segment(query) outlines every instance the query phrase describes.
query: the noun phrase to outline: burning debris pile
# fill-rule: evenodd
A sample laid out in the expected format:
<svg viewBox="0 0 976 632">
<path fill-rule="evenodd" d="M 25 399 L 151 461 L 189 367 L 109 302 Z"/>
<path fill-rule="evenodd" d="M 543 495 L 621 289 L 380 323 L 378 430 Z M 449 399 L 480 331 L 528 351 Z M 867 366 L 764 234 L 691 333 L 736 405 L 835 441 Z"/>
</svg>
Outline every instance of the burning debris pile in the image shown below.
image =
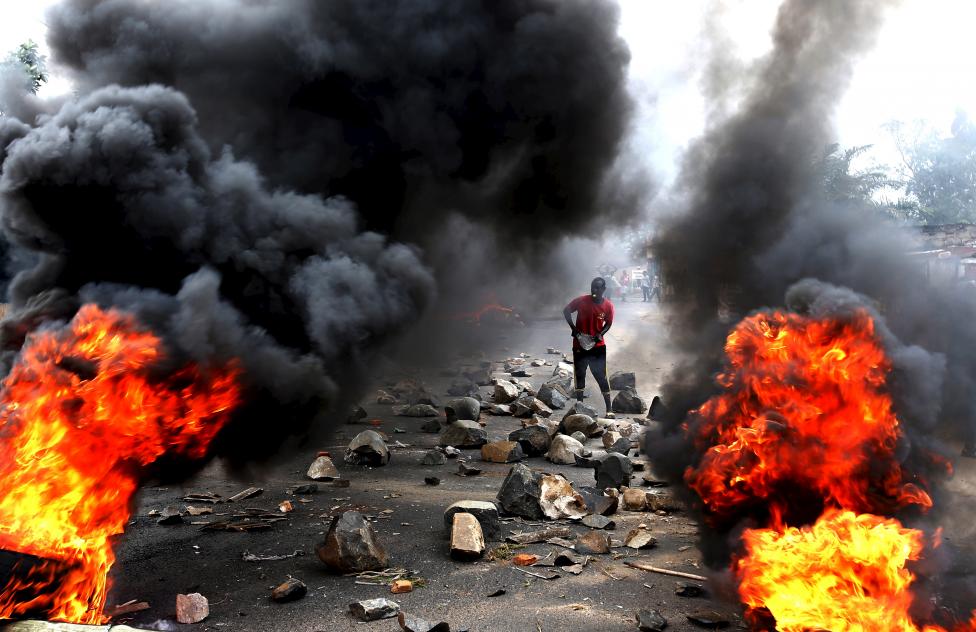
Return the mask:
<svg viewBox="0 0 976 632">
<path fill-rule="evenodd" d="M 685 472 L 685 482 L 700 497 L 706 521 L 723 531 L 740 524 L 753 524 L 740 535 L 744 547 L 734 553 L 733 569 L 741 596 L 754 629 L 773 628 L 785 632 L 813 629 L 922 630 L 915 617 L 932 618 L 915 604 L 915 575 L 907 565 L 939 542 L 889 516 L 924 512 L 933 507 L 925 478 L 904 459 L 905 436 L 888 392 L 888 380 L 892 367 L 878 339 L 872 315 L 866 308 L 856 308 L 845 314 L 819 315 L 764 311 L 750 316 L 732 330 L 726 343 L 727 367 L 716 377 L 722 391 L 689 415 L 688 429 L 702 458 Z M 933 461 L 925 471 L 949 465 L 928 454 Z M 925 630 L 944 629 L 930 624 Z"/>
<path fill-rule="evenodd" d="M 155 375 L 165 358 L 161 339 L 137 324 L 132 316 L 86 304 L 64 329 L 43 330 L 30 335 L 3 385 L 1 424 L 5 459 L 0 464 L 0 549 L 30 555 L 41 560 L 15 563 L 0 585 L 0 619 L 41 613 L 56 619 L 92 623 L 103 623 L 109 569 L 113 563 L 112 538 L 121 534 L 129 517 L 130 505 L 146 473 L 162 459 L 202 459 L 239 402 L 238 369 L 234 366 L 204 367 L 190 364 L 163 376 Z"/>
</svg>

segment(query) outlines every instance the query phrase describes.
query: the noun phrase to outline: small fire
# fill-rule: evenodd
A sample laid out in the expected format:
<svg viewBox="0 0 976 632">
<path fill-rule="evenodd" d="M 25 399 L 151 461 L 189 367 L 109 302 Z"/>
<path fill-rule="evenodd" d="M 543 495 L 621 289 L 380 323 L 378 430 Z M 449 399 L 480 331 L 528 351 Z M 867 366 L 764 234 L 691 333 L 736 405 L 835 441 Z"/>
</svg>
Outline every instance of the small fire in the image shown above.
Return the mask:
<svg viewBox="0 0 976 632">
<path fill-rule="evenodd" d="M 109 570 L 114 561 L 111 538 L 123 532 L 144 469 L 165 454 L 194 460 L 205 456 L 209 445 L 239 401 L 238 370 L 233 365 L 210 371 L 189 365 L 161 380 L 151 374 L 163 358 L 161 339 L 139 327 L 131 315 L 86 304 L 64 329 L 39 331 L 29 337 L 0 394 L 0 549 L 37 556 L 45 561 L 21 577 L 6 578 L 0 585 L 0 618 L 13 618 L 43 611 L 50 619 L 81 623 L 103 623 Z"/>
<path fill-rule="evenodd" d="M 481 325 L 482 319 L 488 316 L 493 316 L 495 319 L 506 322 L 516 322 L 523 325 L 520 315 L 512 308 L 493 302 L 481 306 L 479 309 L 469 312 L 461 312 L 453 315 L 453 320 L 459 320 L 476 325 Z"/>
<path fill-rule="evenodd" d="M 771 613 L 780 632 L 826 629 L 834 631 L 937 631 L 943 628 L 917 625 L 908 614 L 914 577 L 905 565 L 924 553 L 924 534 L 883 516 L 912 505 L 923 511 L 933 506 L 924 481 L 904 470 L 895 450 L 903 434 L 885 383 L 891 366 L 876 336 L 871 314 L 862 309 L 842 319 L 818 319 L 787 312 L 758 313 L 743 320 L 726 339 L 727 368 L 716 378 L 723 391 L 691 414 L 686 425 L 703 457 L 685 472 L 685 481 L 701 498 L 709 523 L 726 526 L 745 515 L 764 522 L 767 528 L 748 529 L 742 535 L 744 551 L 733 561 L 741 598 L 751 616 L 761 610 Z"/>
</svg>

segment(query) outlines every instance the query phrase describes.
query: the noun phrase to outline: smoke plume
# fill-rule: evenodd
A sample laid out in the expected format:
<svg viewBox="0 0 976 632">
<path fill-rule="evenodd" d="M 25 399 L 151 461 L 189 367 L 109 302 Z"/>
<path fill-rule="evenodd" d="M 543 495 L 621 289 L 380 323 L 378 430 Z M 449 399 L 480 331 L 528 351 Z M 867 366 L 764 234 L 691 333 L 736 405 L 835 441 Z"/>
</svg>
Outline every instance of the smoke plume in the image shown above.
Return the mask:
<svg viewBox="0 0 976 632">
<path fill-rule="evenodd" d="M 54 62 L 70 71 L 76 94 L 56 102 L 10 97 L 0 111 L 0 219 L 6 243 L 11 313 L 0 327 L 0 341 L 8 366 L 30 330 L 69 319 L 84 301 L 128 309 L 166 340 L 175 363 L 188 358 L 205 364 L 239 357 L 247 384 L 247 404 L 217 441 L 217 450 L 237 462 L 271 455 L 285 436 L 306 432 L 309 422 L 340 402 L 355 400 L 375 352 L 410 327 L 438 295 L 459 281 L 459 269 L 486 275 L 485 267 L 452 264 L 466 249 L 450 231 L 460 221 L 479 242 L 499 245 L 500 251 L 479 250 L 485 260 L 544 260 L 542 245 L 598 224 L 597 208 L 622 221 L 633 215 L 635 195 L 608 185 L 631 107 L 624 85 L 629 52 L 616 34 L 617 8 L 608 1 L 312 1 L 179 0 L 163 4 L 126 0 L 66 0 L 47 15 Z"/>
</svg>

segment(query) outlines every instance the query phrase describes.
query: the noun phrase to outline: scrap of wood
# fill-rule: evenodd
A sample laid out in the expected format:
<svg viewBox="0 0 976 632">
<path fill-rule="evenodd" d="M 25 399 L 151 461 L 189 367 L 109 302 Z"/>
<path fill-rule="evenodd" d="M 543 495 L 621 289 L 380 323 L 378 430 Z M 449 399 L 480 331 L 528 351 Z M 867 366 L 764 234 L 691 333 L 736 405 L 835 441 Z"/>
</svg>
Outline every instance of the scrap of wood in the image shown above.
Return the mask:
<svg viewBox="0 0 976 632">
<path fill-rule="evenodd" d="M 232 496 L 227 500 L 230 502 L 234 502 L 245 499 L 251 498 L 261 494 L 264 490 L 260 488 L 254 487 L 250 487 Z"/>
<path fill-rule="evenodd" d="M 627 561 L 626 560 L 625 565 L 639 570 L 689 579 L 702 582 L 707 581 L 707 577 L 699 575 L 657 567 L 639 562 Z"/>
<path fill-rule="evenodd" d="M 558 537 L 568 537 L 572 535 L 572 531 L 567 527 L 553 527 L 536 531 L 519 533 L 510 535 L 506 538 L 507 541 L 519 544 L 528 544 L 542 542 Z"/>
</svg>

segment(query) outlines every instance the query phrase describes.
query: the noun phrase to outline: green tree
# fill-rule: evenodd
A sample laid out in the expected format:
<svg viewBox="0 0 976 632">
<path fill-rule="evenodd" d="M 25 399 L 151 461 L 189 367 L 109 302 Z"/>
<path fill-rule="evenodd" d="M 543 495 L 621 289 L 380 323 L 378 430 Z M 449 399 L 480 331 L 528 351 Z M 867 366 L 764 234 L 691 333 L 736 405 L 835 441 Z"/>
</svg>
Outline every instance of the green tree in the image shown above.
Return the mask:
<svg viewBox="0 0 976 632">
<path fill-rule="evenodd" d="M 867 145 L 844 148 L 835 143 L 826 147 L 823 153 L 815 162 L 815 167 L 820 175 L 822 186 L 822 193 L 829 202 L 846 206 L 851 208 L 872 211 L 904 220 L 912 212 L 899 201 L 892 203 L 883 194 L 887 191 L 893 191 L 903 186 L 902 182 L 893 176 L 889 169 L 879 164 L 857 160 L 865 157 L 873 146 Z"/>
<path fill-rule="evenodd" d="M 976 127 L 963 112 L 956 114 L 949 136 L 940 136 L 930 125 L 920 122 L 907 125 L 901 122 L 891 122 L 887 126 L 902 157 L 902 177 L 905 184 L 906 199 L 902 202 L 921 222 L 931 224 L 976 223 Z"/>
<path fill-rule="evenodd" d="M 28 40 L 8 55 L 7 60 L 3 63 L 18 66 L 25 72 L 27 83 L 27 90 L 34 94 L 48 79 L 46 57 L 40 54 L 38 46 L 33 40 Z"/>
</svg>

